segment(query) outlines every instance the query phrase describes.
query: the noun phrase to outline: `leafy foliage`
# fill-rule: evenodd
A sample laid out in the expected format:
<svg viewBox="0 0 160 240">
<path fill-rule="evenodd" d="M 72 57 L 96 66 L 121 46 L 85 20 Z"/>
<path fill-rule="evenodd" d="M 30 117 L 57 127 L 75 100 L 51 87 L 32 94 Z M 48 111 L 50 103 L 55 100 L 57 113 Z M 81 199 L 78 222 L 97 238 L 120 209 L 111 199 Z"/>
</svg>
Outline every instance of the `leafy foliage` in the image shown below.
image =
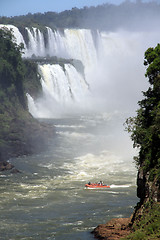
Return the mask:
<svg viewBox="0 0 160 240">
<path fill-rule="evenodd" d="M 38 66 L 35 62 L 30 60 L 24 59 L 23 61 L 25 66 L 25 70 L 24 87 L 24 91 L 29 94 L 34 98 L 40 97 L 39 96 L 42 92 L 42 88 L 40 80 L 41 78 L 39 74 L 38 73 Z"/>
<path fill-rule="evenodd" d="M 140 240 L 140 239 L 144 240 L 149 240 L 153 239 L 155 240 L 160 238 L 160 227 L 159 229 L 160 223 L 160 206 L 158 203 L 154 203 L 154 204 L 149 202 L 144 208 L 142 217 L 139 219 L 137 218 L 134 223 L 133 228 L 133 233 L 132 233 L 127 237 L 123 240 L 131 239 L 129 240 Z"/>
<path fill-rule="evenodd" d="M 76 8 L 76 7 L 71 10 L 67 10 L 59 13 L 55 12 L 51 12 L 39 13 L 33 14 L 29 13 L 26 15 L 11 17 L 12 18 L 4 17 L 0 17 L 0 23 L 5 24 L 12 24 L 18 27 L 33 27 L 42 28 L 42 26 L 48 26 L 52 28 L 84 28 L 105 30 L 109 31 L 109 29 L 113 31 L 123 27 L 124 28 L 130 30 L 140 29 L 147 30 L 157 26 L 160 22 L 159 11 L 160 13 L 160 5 L 155 2 L 144 3 L 136 1 L 136 3 L 127 0 L 119 5 L 115 5 L 107 3 L 96 7 L 85 7 L 81 9 Z M 152 24 L 153 21 L 156 24 Z"/>
<path fill-rule="evenodd" d="M 26 154 L 30 153 L 34 151 L 35 143 L 35 138 L 40 139 L 40 142 L 44 144 L 41 128 L 37 122 L 37 121 L 32 118 L 27 109 L 26 92 L 33 93 L 34 96 L 37 92 L 41 91 L 40 84 L 40 79 L 37 75 L 37 64 L 22 59 L 21 56 L 23 45 L 17 45 L 11 31 L 9 31 L 5 28 L 0 29 L 0 127 L 0 160 L 4 160 L 11 156 L 16 156 L 22 154 Z"/>
<path fill-rule="evenodd" d="M 154 48 L 149 48 L 145 53 L 145 57 L 144 64 L 147 68 L 145 76 L 149 79 L 150 86 L 146 92 L 142 92 L 145 98 L 139 102 L 140 109 L 137 112 L 137 117 L 127 119 L 127 129 L 131 134 L 131 139 L 133 140 L 134 146 L 140 149 L 139 153 L 139 157 L 137 158 L 137 162 L 138 166 L 143 166 L 146 173 L 148 171 L 156 176 L 160 179 L 160 43 Z"/>
<path fill-rule="evenodd" d="M 18 46 L 14 40 L 12 33 L 5 28 L 1 29 L 0 30 L 0 85 L 1 87 L 8 96 L 11 97 L 16 94 L 24 108 L 26 108 L 26 101 L 24 95 L 23 87 L 24 71 L 25 67 L 21 58 L 21 52 L 23 48 L 23 45 L 21 44 Z M 13 87 L 14 89 L 16 91 L 13 91 Z"/>
</svg>

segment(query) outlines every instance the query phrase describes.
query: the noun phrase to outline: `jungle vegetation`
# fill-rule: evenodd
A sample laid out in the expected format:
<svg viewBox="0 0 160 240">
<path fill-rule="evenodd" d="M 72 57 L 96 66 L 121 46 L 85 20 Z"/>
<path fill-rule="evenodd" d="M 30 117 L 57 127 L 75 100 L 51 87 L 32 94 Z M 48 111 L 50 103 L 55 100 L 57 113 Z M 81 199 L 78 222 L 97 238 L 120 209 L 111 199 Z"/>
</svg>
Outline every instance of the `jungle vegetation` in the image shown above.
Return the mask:
<svg viewBox="0 0 160 240">
<path fill-rule="evenodd" d="M 0 16 L 0 24 L 12 24 L 18 27 L 33 27 L 42 28 L 45 26 L 51 27 L 52 29 L 59 28 L 83 28 L 96 29 L 110 31 L 115 31 L 122 28 L 129 30 L 151 30 L 157 27 L 160 23 L 160 19 L 159 15 L 160 9 L 160 5 L 154 1 L 146 3 L 140 2 L 142 1 L 131 2 L 127 0 L 119 5 L 114 5 L 108 3 L 94 7 L 85 7 L 80 9 L 76 8 L 72 8 L 72 10 L 67 10 L 59 13 L 55 12 L 35 13 L 36 14 L 29 13 L 26 15 L 16 16 L 10 17 Z"/>
<path fill-rule="evenodd" d="M 150 202 L 144 204 L 143 215 L 142 214 L 141 218 L 137 218 L 134 222 L 132 229 L 132 233 L 125 238 L 121 240 L 156 240 L 160 239 L 160 227 L 159 229 L 160 223 L 160 205 L 157 203 Z"/>
<path fill-rule="evenodd" d="M 41 92 L 41 88 L 40 79 L 37 73 L 37 64 L 27 60 L 23 60 L 21 56 L 23 49 L 23 44 L 17 45 L 15 41 L 11 31 L 7 30 L 8 29 L 4 28 L 0 29 L 0 127 L 0 160 L 4 160 L 11 156 L 16 155 L 14 156 L 20 155 L 27 154 L 33 151 L 34 147 L 33 143 L 38 136 L 40 140 L 39 143 L 40 143 L 42 139 L 40 136 L 41 132 L 40 130 L 40 126 L 34 118 L 29 114 L 28 109 L 26 96 L 26 92 L 32 94 L 32 96 Z"/>
<path fill-rule="evenodd" d="M 160 190 L 160 43 L 154 48 L 148 48 L 144 56 L 144 64 L 146 67 L 146 72 L 145 76 L 149 79 L 149 87 L 147 91 L 143 93 L 143 99 L 138 102 L 139 108 L 135 117 L 131 117 L 127 119 L 127 131 L 131 134 L 131 138 L 133 142 L 133 146 L 139 148 L 139 155 L 135 159 L 138 169 L 142 169 L 144 174 L 144 179 L 143 177 L 144 184 L 142 191 L 145 187 L 149 193 L 146 197 L 145 195 L 142 203 L 142 201 L 137 205 L 134 217 L 132 228 L 132 233 L 123 240 L 131 239 L 132 240 L 149 240 L 153 239 L 155 240 L 160 238 L 160 206 L 159 202 Z M 152 196 L 156 193 L 157 197 L 157 202 Z"/>
<path fill-rule="evenodd" d="M 152 181 L 156 178 L 157 183 L 160 185 L 160 44 L 156 44 L 158 45 L 154 48 L 149 48 L 145 53 L 144 64 L 146 67 L 146 72 L 145 76 L 148 78 L 150 86 L 146 92 L 143 92 L 144 99 L 139 102 L 139 108 L 137 112 L 137 116 L 132 118 L 132 117 L 127 120 L 127 129 L 131 134 L 131 139 L 133 140 L 134 146 L 139 148 L 139 156 L 135 157 L 136 163 L 138 167 L 142 167 L 145 173 L 149 172 L 149 180 Z"/>
</svg>

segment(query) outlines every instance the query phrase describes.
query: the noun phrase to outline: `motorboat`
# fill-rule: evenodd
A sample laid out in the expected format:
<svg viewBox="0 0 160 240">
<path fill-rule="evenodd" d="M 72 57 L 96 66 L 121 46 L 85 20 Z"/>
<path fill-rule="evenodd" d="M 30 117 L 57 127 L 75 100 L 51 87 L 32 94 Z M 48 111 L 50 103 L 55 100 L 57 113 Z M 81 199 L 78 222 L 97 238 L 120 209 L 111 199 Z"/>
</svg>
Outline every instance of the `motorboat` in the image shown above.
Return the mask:
<svg viewBox="0 0 160 240">
<path fill-rule="evenodd" d="M 85 184 L 85 187 L 89 189 L 99 189 L 110 188 L 110 186 L 108 185 L 103 184 L 102 182 L 98 183 L 90 183 L 90 182 L 87 184 Z"/>
</svg>

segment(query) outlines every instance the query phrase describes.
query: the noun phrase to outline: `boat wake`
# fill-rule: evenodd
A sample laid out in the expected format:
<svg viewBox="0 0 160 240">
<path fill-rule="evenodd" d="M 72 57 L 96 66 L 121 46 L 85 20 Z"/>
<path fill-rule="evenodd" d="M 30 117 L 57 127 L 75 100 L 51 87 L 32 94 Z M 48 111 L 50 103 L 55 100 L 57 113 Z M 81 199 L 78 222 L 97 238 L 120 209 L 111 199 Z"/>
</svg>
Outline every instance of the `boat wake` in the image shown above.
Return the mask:
<svg viewBox="0 0 160 240">
<path fill-rule="evenodd" d="M 109 188 L 128 188 L 132 186 L 131 184 L 126 185 L 128 184 L 122 185 L 117 185 L 113 184 L 109 186 L 111 187 Z"/>
<path fill-rule="evenodd" d="M 103 190 L 101 189 L 106 190 L 107 188 L 107 190 L 111 188 L 113 189 L 114 187 L 115 189 L 122 188 L 128 188 L 132 186 L 131 184 L 126 185 L 128 184 L 124 185 L 113 185 L 115 184 L 111 185 L 108 187 L 93 187 L 85 186 L 84 190 L 85 189 L 96 190 Z"/>
</svg>

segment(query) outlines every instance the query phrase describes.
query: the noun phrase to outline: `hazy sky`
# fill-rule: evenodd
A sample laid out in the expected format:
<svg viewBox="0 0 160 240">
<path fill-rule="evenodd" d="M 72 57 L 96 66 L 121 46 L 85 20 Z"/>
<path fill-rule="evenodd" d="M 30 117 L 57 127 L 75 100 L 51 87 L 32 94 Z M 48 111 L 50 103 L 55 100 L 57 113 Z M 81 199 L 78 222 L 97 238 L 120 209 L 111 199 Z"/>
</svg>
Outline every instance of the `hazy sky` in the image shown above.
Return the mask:
<svg viewBox="0 0 160 240">
<path fill-rule="evenodd" d="M 0 16 L 9 16 L 24 15 L 30 12 L 31 13 L 35 13 L 39 12 L 43 13 L 48 11 L 52 11 L 59 12 L 66 10 L 71 9 L 74 7 L 81 8 L 85 6 L 94 6 L 99 5 L 104 3 L 108 3 L 119 4 L 125 0 L 0 0 Z M 130 0 L 134 2 L 136 0 Z M 148 0 L 143 0 L 146 1 Z"/>
</svg>

